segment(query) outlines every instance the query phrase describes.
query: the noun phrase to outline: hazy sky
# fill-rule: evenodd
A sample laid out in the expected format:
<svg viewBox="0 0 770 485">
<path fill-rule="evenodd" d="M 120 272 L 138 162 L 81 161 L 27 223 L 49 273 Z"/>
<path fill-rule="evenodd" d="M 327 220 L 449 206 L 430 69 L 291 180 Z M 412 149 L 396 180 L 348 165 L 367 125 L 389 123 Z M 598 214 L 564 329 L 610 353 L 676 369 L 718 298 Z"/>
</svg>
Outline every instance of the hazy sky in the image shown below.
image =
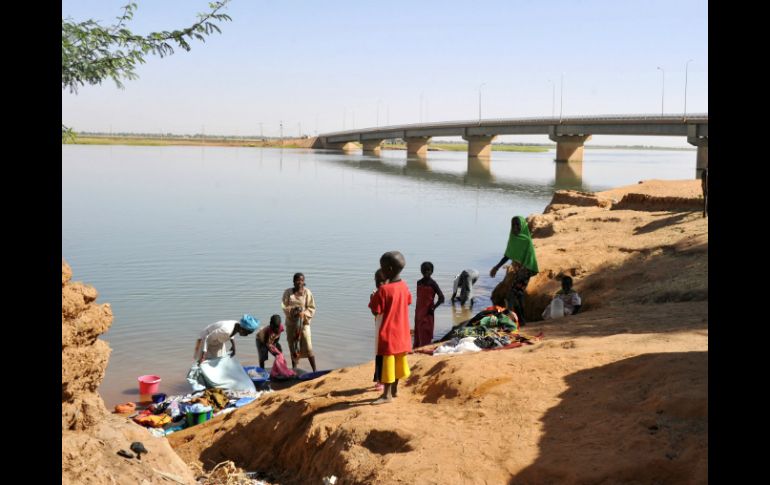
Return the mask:
<svg viewBox="0 0 770 485">
<path fill-rule="evenodd" d="M 168 58 L 149 57 L 137 70 L 140 79 L 126 82 L 123 91 L 110 82 L 80 88 L 77 94 L 62 91 L 62 122 L 80 131 L 153 132 L 259 135 L 276 136 L 283 120 L 284 135 L 311 134 L 389 124 L 478 119 L 480 86 L 483 119 L 560 115 L 560 79 L 563 74 L 563 115 L 622 114 L 660 114 L 662 87 L 666 114 L 683 113 L 686 63 L 690 58 L 687 83 L 687 113 L 708 112 L 708 57 L 707 0 L 622 1 L 514 1 L 343 1 L 269 2 L 254 0 L 234 0 L 225 10 L 234 20 L 221 24 L 222 34 L 212 34 L 205 43 L 194 42 L 191 52 L 178 51 Z M 137 34 L 192 25 L 196 13 L 206 10 L 207 2 L 196 0 L 140 1 L 131 27 Z M 111 25 L 126 0 L 62 0 L 62 15 L 77 20 L 92 18 Z M 594 142 L 686 146 L 685 138 L 594 137 Z M 509 141 L 548 141 L 546 137 L 504 137 Z"/>
</svg>

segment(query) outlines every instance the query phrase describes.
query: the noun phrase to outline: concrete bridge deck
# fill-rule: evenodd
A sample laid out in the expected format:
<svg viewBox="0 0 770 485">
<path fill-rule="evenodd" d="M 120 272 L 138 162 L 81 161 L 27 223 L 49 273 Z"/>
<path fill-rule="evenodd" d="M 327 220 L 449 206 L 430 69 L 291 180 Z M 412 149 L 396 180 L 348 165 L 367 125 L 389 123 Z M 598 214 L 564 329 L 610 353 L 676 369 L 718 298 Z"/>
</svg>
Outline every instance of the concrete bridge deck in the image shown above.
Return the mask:
<svg viewBox="0 0 770 485">
<path fill-rule="evenodd" d="M 402 139 L 406 142 L 408 155 L 426 156 L 428 143 L 432 137 L 447 137 L 458 136 L 468 141 L 468 157 L 491 157 L 491 143 L 498 135 L 548 135 L 551 140 L 557 143 L 556 162 L 582 162 L 584 143 L 594 135 L 681 136 L 686 136 L 689 143 L 697 147 L 696 169 L 700 171 L 708 166 L 708 114 L 673 115 L 609 115 L 560 118 L 550 117 L 506 119 L 489 119 L 398 125 L 350 130 L 320 134 L 318 138 L 322 147 L 347 151 L 357 149 L 353 142 L 362 143 L 364 152 L 378 154 L 385 139 Z"/>
</svg>

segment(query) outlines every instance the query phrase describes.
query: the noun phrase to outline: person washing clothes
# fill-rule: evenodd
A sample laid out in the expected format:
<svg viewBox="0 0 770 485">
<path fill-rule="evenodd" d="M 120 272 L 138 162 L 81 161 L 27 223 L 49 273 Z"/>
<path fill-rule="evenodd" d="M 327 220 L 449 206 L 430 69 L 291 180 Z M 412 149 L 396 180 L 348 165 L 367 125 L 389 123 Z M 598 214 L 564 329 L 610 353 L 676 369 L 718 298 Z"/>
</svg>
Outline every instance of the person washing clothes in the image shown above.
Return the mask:
<svg viewBox="0 0 770 485">
<path fill-rule="evenodd" d="M 287 338 L 293 369 L 296 370 L 299 359 L 304 358 L 308 359 L 314 373 L 317 371 L 316 363 L 311 340 L 311 323 L 316 311 L 316 304 L 312 292 L 305 285 L 305 277 L 303 273 L 295 273 L 293 277 L 293 286 L 285 290 L 282 297 L 282 305 L 285 315 Z"/>
<path fill-rule="evenodd" d="M 237 334 L 242 336 L 246 336 L 254 332 L 260 324 L 259 320 L 248 314 L 244 314 L 240 320 L 225 320 L 216 322 L 207 326 L 201 333 L 199 338 L 196 343 L 194 354 L 194 358 L 199 364 L 206 360 L 227 355 L 226 348 L 226 343 L 229 341 L 231 345 L 230 356 L 234 356 L 236 351 L 235 342 L 233 337 Z"/>
<path fill-rule="evenodd" d="M 451 299 L 453 304 L 457 298 L 457 293 L 459 288 L 460 294 L 459 299 L 460 305 L 464 305 L 468 301 L 470 301 L 470 308 L 472 309 L 474 301 L 473 287 L 478 280 L 479 276 L 479 272 L 474 269 L 467 269 L 455 276 L 453 284 L 453 291 Z"/>
<path fill-rule="evenodd" d="M 258 352 L 259 366 L 264 369 L 265 363 L 268 359 L 268 354 L 272 354 L 274 357 L 283 352 L 279 340 L 284 329 L 279 315 L 272 315 L 270 321 L 269 325 L 259 330 L 256 336 L 256 344 Z"/>
<path fill-rule="evenodd" d="M 505 253 L 501 259 L 490 271 L 490 277 L 494 278 L 498 270 L 510 259 L 512 263 L 512 270 L 515 274 L 513 283 L 506 297 L 507 307 L 515 311 L 519 318 L 520 326 L 525 326 L 524 305 L 524 297 L 530 278 L 539 272 L 532 238 L 526 220 L 521 216 L 514 216 L 511 220 L 511 227 Z"/>
</svg>

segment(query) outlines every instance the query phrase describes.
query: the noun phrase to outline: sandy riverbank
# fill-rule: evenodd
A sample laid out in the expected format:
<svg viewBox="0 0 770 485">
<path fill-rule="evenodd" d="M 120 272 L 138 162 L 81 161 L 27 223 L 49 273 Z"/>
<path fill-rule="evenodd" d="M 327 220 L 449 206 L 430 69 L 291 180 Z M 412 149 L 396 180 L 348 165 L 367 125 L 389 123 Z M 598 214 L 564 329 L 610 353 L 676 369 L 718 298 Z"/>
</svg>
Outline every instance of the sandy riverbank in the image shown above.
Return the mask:
<svg viewBox="0 0 770 485">
<path fill-rule="evenodd" d="M 557 288 L 559 275 L 571 274 L 584 301 L 584 313 L 551 322 L 533 322 L 523 329 L 528 334 L 544 333 L 544 340 L 530 347 L 453 356 L 410 355 L 413 373 L 391 405 L 369 406 L 376 393 L 370 390 L 372 363 L 336 370 L 322 378 L 269 395 L 236 412 L 158 440 L 158 447 L 171 445 L 177 454 L 168 459 L 209 467 L 228 459 L 244 469 L 266 471 L 279 483 L 320 483 L 322 477 L 336 475 L 342 483 L 706 483 L 708 442 L 707 368 L 708 348 L 708 223 L 700 214 L 699 181 L 687 181 L 650 181 L 597 194 L 558 192 L 544 214 L 529 217 L 541 272 L 530 281 L 527 303 L 530 319 L 539 314 Z M 122 483 L 122 459 L 106 452 L 87 459 L 65 441 L 65 422 L 63 418 L 63 483 L 74 483 L 86 476 L 81 463 L 91 463 L 98 474 L 90 483 Z M 73 383 L 79 379 L 78 364 L 90 368 L 87 359 L 74 363 L 66 375 Z M 63 394 L 63 406 L 79 397 Z"/>
</svg>

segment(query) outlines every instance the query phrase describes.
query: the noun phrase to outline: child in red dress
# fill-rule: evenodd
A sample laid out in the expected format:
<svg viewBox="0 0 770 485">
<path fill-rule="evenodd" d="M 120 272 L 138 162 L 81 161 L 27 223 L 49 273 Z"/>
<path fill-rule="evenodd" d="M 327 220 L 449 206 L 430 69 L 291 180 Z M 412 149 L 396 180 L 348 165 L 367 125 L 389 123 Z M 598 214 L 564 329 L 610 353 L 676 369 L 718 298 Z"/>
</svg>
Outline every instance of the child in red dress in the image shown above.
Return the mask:
<svg viewBox="0 0 770 485">
<path fill-rule="evenodd" d="M 423 278 L 418 281 L 416 289 L 417 295 L 416 300 L 415 319 L 414 342 L 414 348 L 418 348 L 432 343 L 434 330 L 434 312 L 436 308 L 444 302 L 444 296 L 438 285 L 431 277 L 434 270 L 434 265 L 430 262 L 423 262 L 421 265 L 421 271 Z M 438 296 L 438 301 L 434 301 L 436 296 Z"/>
<path fill-rule="evenodd" d="M 412 302 L 412 296 L 406 283 L 399 276 L 405 265 L 404 255 L 397 251 L 385 252 L 380 259 L 381 270 L 388 283 L 382 285 L 371 299 L 369 306 L 374 316 L 382 314 L 382 322 L 379 334 L 378 355 L 382 356 L 381 382 L 385 385 L 382 396 L 371 404 L 379 404 L 389 402 L 397 395 L 398 380 L 410 376 L 410 371 L 405 354 L 412 350 L 409 319 L 409 306 Z"/>
</svg>

